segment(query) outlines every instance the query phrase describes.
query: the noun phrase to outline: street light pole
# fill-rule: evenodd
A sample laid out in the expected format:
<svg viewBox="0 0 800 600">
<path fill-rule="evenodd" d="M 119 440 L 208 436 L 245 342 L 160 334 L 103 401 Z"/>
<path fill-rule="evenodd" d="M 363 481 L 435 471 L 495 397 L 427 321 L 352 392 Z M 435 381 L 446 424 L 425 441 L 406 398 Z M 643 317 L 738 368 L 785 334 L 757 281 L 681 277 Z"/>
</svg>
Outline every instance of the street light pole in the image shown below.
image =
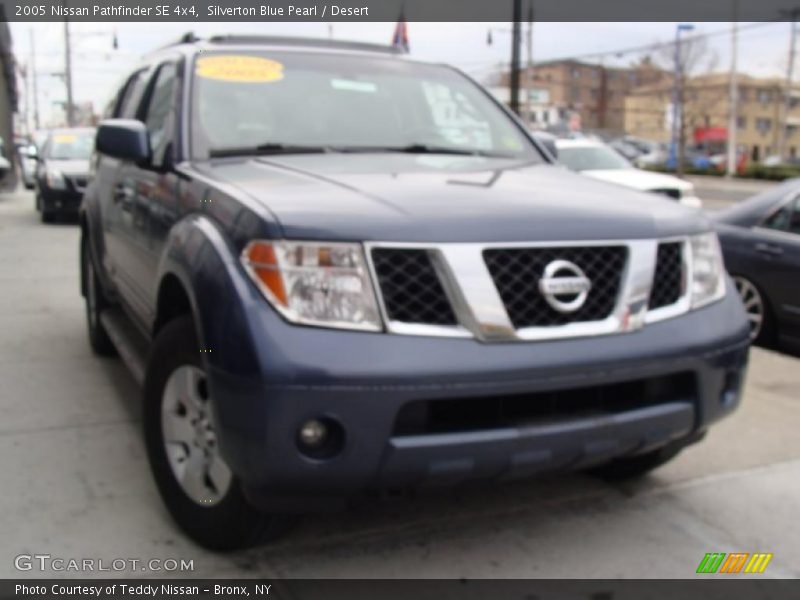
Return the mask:
<svg viewBox="0 0 800 600">
<path fill-rule="evenodd" d="M 674 78 L 673 92 L 671 144 L 670 145 L 670 164 L 674 164 L 678 174 L 682 174 L 682 165 L 679 160 L 678 145 L 680 137 L 679 129 L 682 130 L 683 124 L 683 105 L 682 98 L 683 94 L 682 83 L 681 53 L 680 50 L 681 39 L 680 35 L 682 31 L 689 31 L 695 28 L 690 24 L 679 24 L 676 28 Z"/>
</svg>

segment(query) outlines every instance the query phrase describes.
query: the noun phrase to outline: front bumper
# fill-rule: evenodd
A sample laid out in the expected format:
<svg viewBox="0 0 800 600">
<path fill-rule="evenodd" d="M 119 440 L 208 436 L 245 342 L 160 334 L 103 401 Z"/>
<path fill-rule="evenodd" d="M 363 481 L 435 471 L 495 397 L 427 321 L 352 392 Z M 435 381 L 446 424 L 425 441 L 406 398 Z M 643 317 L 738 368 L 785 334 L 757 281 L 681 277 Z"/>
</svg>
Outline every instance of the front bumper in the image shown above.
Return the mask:
<svg viewBox="0 0 800 600">
<path fill-rule="evenodd" d="M 327 330 L 288 325 L 266 306 L 258 311 L 253 339 L 259 343 L 261 377 L 245 379 L 208 365 L 221 451 L 253 500 L 267 507 L 296 506 L 297 498 L 346 498 L 368 490 L 449 485 L 472 479 L 516 478 L 548 470 L 574 469 L 677 442 L 690 441 L 738 405 L 748 351 L 748 329 L 739 298 L 730 290 L 722 301 L 683 316 L 649 325 L 635 333 L 543 342 L 486 344 L 470 339 L 433 338 Z M 535 404 L 566 390 L 589 391 L 597 389 L 625 389 L 629 382 L 643 383 L 641 403 L 624 405 L 624 410 L 596 413 L 557 411 L 558 418 L 526 418 L 480 427 L 400 431 L 397 416 L 411 403 L 425 401 L 429 407 L 464 401 L 464 407 L 521 398 Z M 304 420 L 321 416 L 335 420 L 345 431 L 343 450 L 325 461 L 308 458 L 298 450 L 297 429 Z M 684 381 L 658 403 L 649 397 L 654 382 L 675 379 Z"/>
</svg>

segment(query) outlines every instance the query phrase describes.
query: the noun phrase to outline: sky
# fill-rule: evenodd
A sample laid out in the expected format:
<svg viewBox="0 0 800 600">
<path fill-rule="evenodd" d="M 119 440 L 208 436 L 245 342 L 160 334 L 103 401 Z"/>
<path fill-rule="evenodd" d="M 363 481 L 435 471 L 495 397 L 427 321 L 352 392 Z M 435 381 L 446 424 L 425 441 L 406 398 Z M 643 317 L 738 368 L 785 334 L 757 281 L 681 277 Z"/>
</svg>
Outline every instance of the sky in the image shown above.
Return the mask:
<svg viewBox="0 0 800 600">
<path fill-rule="evenodd" d="M 100 111 L 125 74 L 136 65 L 142 55 L 179 38 L 189 28 L 187 23 L 70 23 L 73 59 L 73 94 L 76 103 L 90 101 Z M 607 65 L 628 65 L 642 53 L 615 54 L 618 50 L 674 40 L 676 23 L 549 23 L 533 24 L 533 61 L 537 61 L 607 52 L 603 57 L 591 57 L 588 61 Z M 431 23 L 411 22 L 408 27 L 412 58 L 453 64 L 482 81 L 509 59 L 511 39 L 509 23 Z M 55 103 L 64 101 L 66 94 L 63 80 L 51 74 L 64 71 L 64 23 L 15 23 L 10 24 L 17 60 L 24 65 L 30 64 L 31 36 L 34 36 L 40 114 L 45 120 Z M 388 44 L 392 38 L 394 23 L 281 23 L 192 23 L 194 33 L 201 37 L 222 33 L 249 33 L 317 37 L 374 42 Z M 785 76 L 788 63 L 790 24 L 785 23 L 741 24 L 738 58 L 739 71 L 758 76 Z M 708 34 L 708 58 L 701 67 L 705 70 L 728 70 L 731 59 L 730 23 L 696 23 L 695 33 Z M 118 49 L 111 48 L 114 31 L 118 39 Z M 491 28 L 493 45 L 487 45 L 487 33 Z M 663 60 L 666 52 L 657 53 Z M 24 93 L 20 106 L 25 107 Z"/>
</svg>

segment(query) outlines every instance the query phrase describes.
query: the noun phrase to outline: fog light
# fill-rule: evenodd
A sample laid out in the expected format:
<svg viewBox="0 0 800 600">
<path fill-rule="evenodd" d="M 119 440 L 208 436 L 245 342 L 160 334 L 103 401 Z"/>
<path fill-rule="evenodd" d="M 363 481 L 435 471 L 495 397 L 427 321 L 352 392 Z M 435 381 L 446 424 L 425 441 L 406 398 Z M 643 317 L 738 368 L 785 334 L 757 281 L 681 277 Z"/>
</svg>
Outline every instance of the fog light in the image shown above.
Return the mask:
<svg viewBox="0 0 800 600">
<path fill-rule="evenodd" d="M 299 440 L 302 445 L 310 449 L 315 449 L 324 445 L 328 437 L 328 428 L 325 423 L 317 419 L 310 419 L 301 424 L 299 431 Z"/>
<path fill-rule="evenodd" d="M 345 444 L 345 434 L 344 429 L 338 421 L 331 417 L 322 416 L 309 419 L 301 423 L 296 433 L 296 443 L 301 453 L 307 457 L 317 460 L 325 460 L 330 459 L 342 452 Z"/>
</svg>

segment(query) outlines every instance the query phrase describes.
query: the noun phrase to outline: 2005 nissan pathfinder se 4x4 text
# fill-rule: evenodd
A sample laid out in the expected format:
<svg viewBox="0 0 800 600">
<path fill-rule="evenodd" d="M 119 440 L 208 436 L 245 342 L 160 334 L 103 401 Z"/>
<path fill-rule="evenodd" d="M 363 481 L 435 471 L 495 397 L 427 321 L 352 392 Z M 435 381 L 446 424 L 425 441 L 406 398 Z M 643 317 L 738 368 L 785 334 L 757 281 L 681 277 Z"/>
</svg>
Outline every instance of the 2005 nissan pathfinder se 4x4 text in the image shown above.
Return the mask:
<svg viewBox="0 0 800 600">
<path fill-rule="evenodd" d="M 747 358 L 748 328 L 744 310 L 724 271 L 718 242 L 706 218 L 673 202 L 569 173 L 532 139 L 518 120 L 476 83 L 452 68 L 415 62 L 384 48 L 354 43 L 230 36 L 200 40 L 189 37 L 146 58 L 114 97 L 97 132 L 93 176 L 82 202 L 82 286 L 92 347 L 101 355 L 118 352 L 144 387 L 144 429 L 149 458 L 160 493 L 174 518 L 189 535 L 205 546 L 225 550 L 277 536 L 295 513 L 338 506 L 365 494 L 522 477 L 548 470 L 596 468 L 609 476 L 636 476 L 665 462 L 738 405 Z"/>
</svg>

